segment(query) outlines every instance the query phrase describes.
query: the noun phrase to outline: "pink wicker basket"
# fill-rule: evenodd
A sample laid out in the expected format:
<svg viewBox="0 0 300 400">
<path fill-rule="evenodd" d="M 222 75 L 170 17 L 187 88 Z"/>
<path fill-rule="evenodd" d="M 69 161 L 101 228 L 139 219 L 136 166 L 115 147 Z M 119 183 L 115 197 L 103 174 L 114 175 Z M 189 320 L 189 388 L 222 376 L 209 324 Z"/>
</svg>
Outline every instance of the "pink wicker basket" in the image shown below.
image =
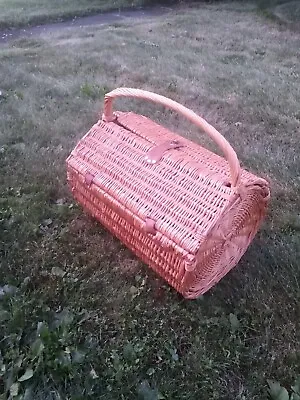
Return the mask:
<svg viewBox="0 0 300 400">
<path fill-rule="evenodd" d="M 236 153 L 224 137 L 203 119 L 184 106 L 157 94 L 136 89 L 120 88 L 106 94 L 103 116 L 78 143 L 67 160 L 67 177 L 74 196 L 81 205 L 138 256 L 186 298 L 195 298 L 207 291 L 237 264 L 255 235 L 264 216 L 270 195 L 268 182 L 241 168 Z M 225 159 L 159 125 L 146 117 L 129 112 L 112 112 L 112 102 L 114 98 L 125 96 L 149 100 L 158 103 L 178 112 L 195 124 L 209 135 L 223 151 Z"/>
</svg>

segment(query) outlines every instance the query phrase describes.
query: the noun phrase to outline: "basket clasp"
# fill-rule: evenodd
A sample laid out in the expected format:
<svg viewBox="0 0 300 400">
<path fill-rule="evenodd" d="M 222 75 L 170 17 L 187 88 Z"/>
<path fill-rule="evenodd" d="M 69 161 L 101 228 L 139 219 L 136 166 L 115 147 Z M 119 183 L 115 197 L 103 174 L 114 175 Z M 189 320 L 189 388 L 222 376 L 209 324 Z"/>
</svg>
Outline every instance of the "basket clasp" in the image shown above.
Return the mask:
<svg viewBox="0 0 300 400">
<path fill-rule="evenodd" d="M 154 164 L 158 162 L 162 157 L 163 155 L 167 150 L 176 149 L 183 147 L 184 147 L 184 144 L 177 140 L 172 140 L 163 143 L 154 147 L 150 149 L 145 157 L 146 162 L 150 164 Z"/>
</svg>

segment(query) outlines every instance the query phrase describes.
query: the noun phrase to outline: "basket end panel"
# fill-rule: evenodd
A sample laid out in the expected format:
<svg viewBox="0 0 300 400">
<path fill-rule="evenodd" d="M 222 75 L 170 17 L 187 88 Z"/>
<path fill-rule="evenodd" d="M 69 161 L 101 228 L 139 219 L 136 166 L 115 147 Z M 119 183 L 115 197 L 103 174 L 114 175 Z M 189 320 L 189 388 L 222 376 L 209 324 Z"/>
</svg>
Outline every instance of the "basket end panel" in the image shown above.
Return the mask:
<svg viewBox="0 0 300 400">
<path fill-rule="evenodd" d="M 212 287 L 217 283 L 232 269 L 236 266 L 246 251 L 253 240 L 266 214 L 268 197 L 266 199 L 265 192 L 253 187 L 242 196 L 237 196 L 235 200 L 226 209 L 219 218 L 217 222 L 208 233 L 203 243 L 200 247 L 197 253 L 197 262 L 194 270 L 186 273 L 183 286 L 184 297 L 189 298 L 196 298 L 208 291 Z"/>
</svg>

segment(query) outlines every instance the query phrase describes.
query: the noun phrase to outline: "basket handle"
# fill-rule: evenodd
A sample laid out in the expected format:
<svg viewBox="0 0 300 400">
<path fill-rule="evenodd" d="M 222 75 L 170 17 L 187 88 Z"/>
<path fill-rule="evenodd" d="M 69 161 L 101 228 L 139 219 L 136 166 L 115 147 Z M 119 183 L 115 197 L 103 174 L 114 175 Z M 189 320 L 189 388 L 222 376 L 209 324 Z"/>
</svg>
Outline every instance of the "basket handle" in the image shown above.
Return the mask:
<svg viewBox="0 0 300 400">
<path fill-rule="evenodd" d="M 113 122 L 116 118 L 113 112 L 112 103 L 114 98 L 123 97 L 130 97 L 143 99 L 152 101 L 167 107 L 181 114 L 208 134 L 222 150 L 228 162 L 230 170 L 231 182 L 232 187 L 236 187 L 239 185 L 241 172 L 240 164 L 235 151 L 226 139 L 211 125 L 191 110 L 184 106 L 172 100 L 160 95 L 151 92 L 138 89 L 128 88 L 118 88 L 105 95 L 104 108 L 102 119 L 107 122 Z"/>
</svg>

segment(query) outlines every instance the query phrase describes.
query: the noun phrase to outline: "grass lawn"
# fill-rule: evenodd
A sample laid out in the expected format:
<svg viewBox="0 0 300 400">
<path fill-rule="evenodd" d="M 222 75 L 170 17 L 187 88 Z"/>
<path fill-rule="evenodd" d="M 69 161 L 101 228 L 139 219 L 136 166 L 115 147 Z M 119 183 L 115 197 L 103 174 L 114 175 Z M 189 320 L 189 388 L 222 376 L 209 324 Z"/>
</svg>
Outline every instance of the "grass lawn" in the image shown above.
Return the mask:
<svg viewBox="0 0 300 400">
<path fill-rule="evenodd" d="M 0 169 L 0 398 L 24 399 L 187 400 L 268 400 L 268 380 L 279 381 L 289 392 L 299 374 L 300 358 L 299 344 L 300 292 L 299 252 L 300 248 L 300 181 L 299 160 L 300 92 L 299 33 L 278 29 L 277 25 L 231 3 L 227 5 L 207 5 L 179 10 L 161 18 L 111 26 L 64 30 L 37 38 L 20 39 L 0 47 Z M 76 143 L 101 114 L 104 93 L 121 85 L 156 91 L 183 103 L 202 115 L 228 138 L 245 166 L 272 182 L 272 201 L 268 217 L 251 247 L 237 267 L 214 288 L 197 301 L 186 301 L 180 297 L 75 204 L 66 185 L 65 159 Z M 200 143 L 210 146 L 209 141 L 188 123 L 172 113 L 146 103 L 119 100 L 119 107 L 150 115 L 165 125 Z"/>
<path fill-rule="evenodd" d="M 292 1 L 287 3 L 283 3 L 279 5 L 275 8 L 275 12 L 278 17 L 279 18 L 284 21 L 290 23 L 298 23 L 299 25 L 300 15 L 300 5 L 298 1 Z"/>
<path fill-rule="evenodd" d="M 130 0 L 115 0 L 111 1 L 103 0 L 0 0 L 0 29 L 45 23 L 46 22 L 54 21 L 71 18 L 77 16 L 88 15 L 93 13 L 117 9 L 121 7 L 129 7 L 143 4 L 143 2 L 138 0 L 128 1 Z"/>
</svg>

